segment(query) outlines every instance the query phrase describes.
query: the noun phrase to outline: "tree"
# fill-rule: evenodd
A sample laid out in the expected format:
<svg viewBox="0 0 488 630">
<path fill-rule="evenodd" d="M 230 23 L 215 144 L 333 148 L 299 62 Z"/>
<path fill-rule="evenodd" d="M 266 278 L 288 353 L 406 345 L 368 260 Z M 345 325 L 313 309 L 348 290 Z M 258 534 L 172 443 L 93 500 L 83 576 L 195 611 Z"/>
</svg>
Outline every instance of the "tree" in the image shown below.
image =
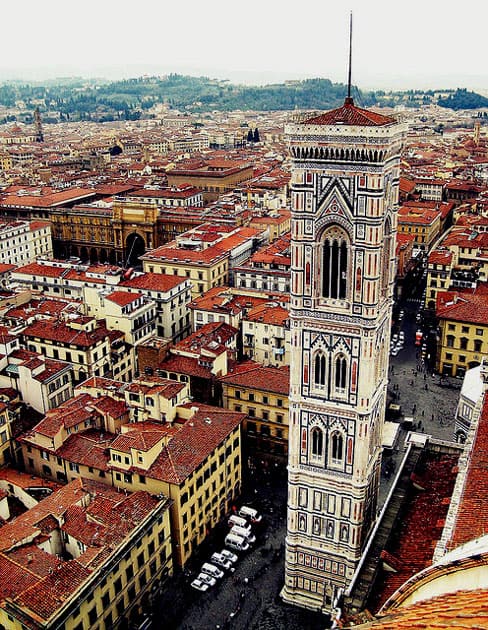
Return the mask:
<svg viewBox="0 0 488 630">
<path fill-rule="evenodd" d="M 253 141 L 256 143 L 260 142 L 260 138 L 258 128 L 256 127 L 254 131 L 253 137 Z"/>
<path fill-rule="evenodd" d="M 249 142 L 253 142 L 253 133 L 251 128 L 250 128 L 247 135 L 247 141 Z"/>
</svg>

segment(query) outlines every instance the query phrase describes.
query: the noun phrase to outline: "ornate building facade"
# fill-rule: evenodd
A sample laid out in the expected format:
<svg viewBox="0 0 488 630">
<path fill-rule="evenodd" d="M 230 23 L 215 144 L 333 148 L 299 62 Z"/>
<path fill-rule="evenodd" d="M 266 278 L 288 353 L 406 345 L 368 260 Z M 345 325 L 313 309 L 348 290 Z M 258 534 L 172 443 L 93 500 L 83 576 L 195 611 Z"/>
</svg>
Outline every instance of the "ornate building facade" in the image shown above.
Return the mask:
<svg viewBox="0 0 488 630">
<path fill-rule="evenodd" d="M 288 510 L 284 588 L 281 595 L 287 603 L 331 613 L 339 595 L 352 579 L 376 517 L 381 460 L 382 429 L 386 399 L 395 260 L 400 152 L 404 128 L 393 119 L 358 107 L 348 97 L 342 107 L 304 121 L 287 124 L 286 131 L 292 157 L 291 344 Z"/>
</svg>

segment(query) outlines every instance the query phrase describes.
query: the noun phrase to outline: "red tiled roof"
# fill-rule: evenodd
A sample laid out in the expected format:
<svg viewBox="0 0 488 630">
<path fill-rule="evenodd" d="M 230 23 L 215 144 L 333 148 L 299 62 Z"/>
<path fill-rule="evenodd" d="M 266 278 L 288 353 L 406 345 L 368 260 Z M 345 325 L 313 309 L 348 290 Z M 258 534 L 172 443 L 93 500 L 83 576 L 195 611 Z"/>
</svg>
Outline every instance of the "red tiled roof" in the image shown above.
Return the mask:
<svg viewBox="0 0 488 630">
<path fill-rule="evenodd" d="M 290 379 L 290 371 L 288 366 L 280 367 L 263 366 L 253 361 L 247 361 L 234 367 L 233 371 L 224 376 L 220 377 L 221 382 L 241 387 L 247 387 L 251 389 L 259 389 L 264 391 L 268 391 L 288 396 Z"/>
<path fill-rule="evenodd" d="M 485 326 L 488 325 L 488 295 L 484 294 L 474 294 L 465 293 L 454 297 L 453 303 L 447 303 L 437 309 L 436 315 L 439 319 L 443 319 L 469 323 L 481 324 Z"/>
<path fill-rule="evenodd" d="M 449 546 L 452 549 L 477 537 L 485 534 L 488 530 L 488 512 L 486 508 L 486 502 L 488 495 L 488 478 L 487 474 L 488 466 L 488 396 L 486 394 L 472 449 L 461 500 L 457 513 L 454 531 Z"/>
<path fill-rule="evenodd" d="M 68 462 L 84 465 L 95 469 L 104 471 L 108 470 L 108 462 L 109 456 L 107 450 L 115 436 L 111 434 L 92 429 L 81 433 L 77 433 L 70 435 L 63 445 L 55 451 L 56 456 L 60 457 Z"/>
<path fill-rule="evenodd" d="M 169 355 L 164 361 L 159 364 L 159 369 L 198 378 L 209 379 L 212 377 L 211 368 L 199 364 L 198 358 L 176 355 Z"/>
<path fill-rule="evenodd" d="M 395 535 L 387 545 L 387 550 L 397 561 L 397 571 L 393 573 L 383 571 L 375 586 L 368 608 L 375 611 L 379 610 L 384 603 L 405 581 L 432 563 L 433 547 L 442 534 L 442 522 L 446 515 L 449 507 L 449 499 L 453 492 L 456 476 L 455 469 L 458 459 L 458 454 L 437 454 L 426 451 L 423 455 L 415 477 L 423 489 L 415 490 L 413 483 L 399 523 L 395 531 Z"/>
<path fill-rule="evenodd" d="M 232 431 L 240 425 L 246 416 L 244 414 L 200 404 L 190 403 L 185 407 L 198 407 L 198 411 L 181 428 L 168 443 L 149 470 L 145 473 L 147 477 L 158 479 L 171 483 L 180 484 L 221 444 Z"/>
<path fill-rule="evenodd" d="M 75 329 L 62 322 L 50 320 L 39 320 L 27 326 L 21 334 L 26 337 L 38 337 L 43 340 L 65 343 L 79 347 L 92 347 L 109 335 L 108 329 L 103 325 L 99 323 L 95 330 L 89 331 Z"/>
<path fill-rule="evenodd" d="M 120 282 L 118 287 L 123 287 L 162 292 L 167 292 L 181 284 L 185 283 L 187 279 L 180 276 L 166 274 L 152 273 L 145 273 Z"/>
<path fill-rule="evenodd" d="M 21 274 L 31 276 L 37 276 L 58 278 L 62 278 L 69 270 L 65 267 L 59 267 L 50 265 L 46 265 L 35 262 L 16 268 L 15 274 Z"/>
<path fill-rule="evenodd" d="M 397 121 L 391 117 L 387 116 L 355 106 L 352 99 L 346 99 L 343 106 L 327 112 L 318 116 L 306 120 L 303 124 L 318 125 L 336 125 L 369 126 L 383 126 L 393 124 Z"/>
<path fill-rule="evenodd" d="M 389 611 L 384 615 L 379 616 L 375 619 L 362 623 L 346 625 L 342 624 L 338 627 L 347 627 L 359 630 L 451 630 L 456 627 L 460 630 L 488 628 L 488 588 L 468 591 L 458 591 L 437 596 Z"/>
<path fill-rule="evenodd" d="M 441 250 L 433 250 L 429 255 L 428 261 L 429 265 L 450 265 L 453 257 L 453 253 L 449 251 Z"/>
<path fill-rule="evenodd" d="M 154 447 L 157 443 L 162 441 L 165 435 L 163 431 L 153 430 L 141 430 L 137 428 L 134 430 L 125 432 L 117 436 L 110 446 L 111 449 L 128 453 L 133 449 L 141 451 L 147 451 Z"/>
<path fill-rule="evenodd" d="M 120 306 L 124 306 L 133 303 L 143 296 L 139 293 L 133 293 L 122 291 L 114 291 L 105 297 L 106 299 L 111 301 Z"/>
<path fill-rule="evenodd" d="M 290 318 L 289 310 L 277 304 L 272 306 L 268 303 L 266 304 L 262 304 L 250 309 L 244 319 L 248 321 L 264 323 L 270 325 L 284 326 L 286 321 Z"/>
</svg>

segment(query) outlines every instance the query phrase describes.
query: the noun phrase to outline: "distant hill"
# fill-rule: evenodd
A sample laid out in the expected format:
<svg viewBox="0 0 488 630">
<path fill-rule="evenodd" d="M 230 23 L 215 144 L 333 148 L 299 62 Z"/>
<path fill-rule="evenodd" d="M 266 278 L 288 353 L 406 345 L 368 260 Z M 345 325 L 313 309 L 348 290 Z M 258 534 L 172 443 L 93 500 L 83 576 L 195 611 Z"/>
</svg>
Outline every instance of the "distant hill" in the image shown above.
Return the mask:
<svg viewBox="0 0 488 630">
<path fill-rule="evenodd" d="M 164 103 L 172 108 L 197 113 L 218 110 L 222 111 L 241 110 L 274 111 L 281 110 L 322 110 L 334 108 L 342 104 L 346 93 L 346 85 L 321 78 L 289 81 L 262 86 L 237 85 L 225 80 L 170 74 L 165 76 L 143 77 L 114 81 L 97 79 L 65 78 L 38 83 L 34 82 L 12 81 L 0 84 L 0 105 L 16 110 L 0 119 L 0 124 L 16 120 L 32 122 L 34 109 L 39 106 L 44 122 L 49 123 L 70 120 L 90 120 L 102 122 L 117 120 L 134 120 L 153 117 L 151 109 L 155 104 Z M 415 90 L 403 92 L 362 92 L 353 87 L 353 96 L 356 104 L 366 107 L 373 105 L 392 106 L 400 103 L 408 107 L 415 107 L 437 101 L 439 92 Z M 438 104 L 455 109 L 488 106 L 488 99 L 475 93 L 464 90 L 443 90 Z"/>
<path fill-rule="evenodd" d="M 488 98 L 466 89 L 458 89 L 452 94 L 450 94 L 446 97 L 438 100 L 438 105 L 455 110 L 466 109 L 476 109 L 488 107 Z"/>
</svg>

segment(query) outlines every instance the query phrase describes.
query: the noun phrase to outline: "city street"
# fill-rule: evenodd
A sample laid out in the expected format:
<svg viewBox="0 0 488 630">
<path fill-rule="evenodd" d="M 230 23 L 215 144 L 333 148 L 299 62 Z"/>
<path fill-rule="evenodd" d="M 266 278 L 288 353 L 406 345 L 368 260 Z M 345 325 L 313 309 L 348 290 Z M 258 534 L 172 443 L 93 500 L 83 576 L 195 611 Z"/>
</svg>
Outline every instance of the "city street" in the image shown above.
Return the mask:
<svg viewBox="0 0 488 630">
<path fill-rule="evenodd" d="M 211 535 L 209 543 L 199 550 L 184 573 L 179 573 L 160 601 L 154 616 L 154 628 L 190 630 L 206 630 L 230 627 L 234 630 L 294 630 L 301 627 L 310 630 L 322 630 L 328 626 L 327 616 L 285 605 L 279 596 L 284 581 L 284 541 L 286 533 L 286 470 L 278 467 L 269 470 L 263 469 L 255 473 L 244 492 L 243 501 L 259 510 L 265 521 L 261 531 L 257 530 L 257 541 L 250 552 L 240 554 L 234 573 L 228 573 L 206 592 L 201 593 L 191 588 L 190 583 L 198 573 L 203 562 L 209 560 L 211 553 L 222 549 L 225 535 L 228 531 L 227 525 Z"/>
<path fill-rule="evenodd" d="M 389 385 L 388 389 L 389 399 L 400 406 L 404 416 L 412 416 L 418 431 L 427 433 L 438 439 L 454 441 L 454 418 L 462 381 L 456 378 L 434 375 L 432 370 L 433 356 L 429 359 L 431 364 L 430 369 L 421 365 L 421 347 L 415 345 L 415 333 L 418 327 L 415 318 L 418 307 L 417 299 L 406 302 L 402 307 L 405 313 L 402 322 L 398 324 L 399 330 L 404 330 L 405 340 L 404 348 L 395 356 L 390 356 Z M 426 359 L 430 358 L 427 352 Z"/>
</svg>

